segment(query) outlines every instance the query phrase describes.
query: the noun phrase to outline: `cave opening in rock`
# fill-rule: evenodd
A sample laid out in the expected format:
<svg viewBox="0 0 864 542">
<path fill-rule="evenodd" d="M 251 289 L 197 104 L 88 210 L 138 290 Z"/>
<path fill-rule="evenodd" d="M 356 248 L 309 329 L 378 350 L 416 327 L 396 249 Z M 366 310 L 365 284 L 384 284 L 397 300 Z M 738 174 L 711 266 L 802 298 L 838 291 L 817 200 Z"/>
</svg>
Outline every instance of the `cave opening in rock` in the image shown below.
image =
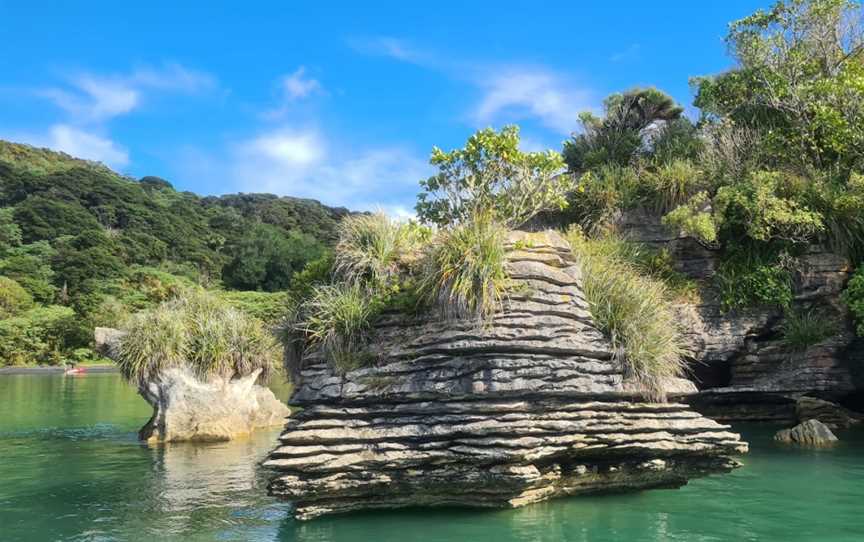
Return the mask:
<svg viewBox="0 0 864 542">
<path fill-rule="evenodd" d="M 731 363 L 727 360 L 716 360 L 705 362 L 690 362 L 689 367 L 692 375 L 692 379 L 700 391 L 706 389 L 730 386 L 732 377 L 731 368 Z"/>
</svg>

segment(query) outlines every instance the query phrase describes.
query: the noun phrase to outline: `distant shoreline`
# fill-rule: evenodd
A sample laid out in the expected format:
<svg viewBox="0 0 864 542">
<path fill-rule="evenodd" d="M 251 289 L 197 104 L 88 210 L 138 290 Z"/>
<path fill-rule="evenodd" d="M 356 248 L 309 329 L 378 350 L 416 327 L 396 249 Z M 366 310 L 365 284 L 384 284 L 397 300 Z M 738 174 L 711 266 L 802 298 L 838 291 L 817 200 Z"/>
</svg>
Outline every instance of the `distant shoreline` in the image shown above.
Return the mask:
<svg viewBox="0 0 864 542">
<path fill-rule="evenodd" d="M 0 368 L 0 375 L 40 374 L 46 374 L 63 373 L 65 369 L 63 366 L 9 366 Z M 98 365 L 86 366 L 80 367 L 86 370 L 83 374 L 92 373 L 110 373 L 119 372 L 119 368 L 115 365 Z"/>
</svg>

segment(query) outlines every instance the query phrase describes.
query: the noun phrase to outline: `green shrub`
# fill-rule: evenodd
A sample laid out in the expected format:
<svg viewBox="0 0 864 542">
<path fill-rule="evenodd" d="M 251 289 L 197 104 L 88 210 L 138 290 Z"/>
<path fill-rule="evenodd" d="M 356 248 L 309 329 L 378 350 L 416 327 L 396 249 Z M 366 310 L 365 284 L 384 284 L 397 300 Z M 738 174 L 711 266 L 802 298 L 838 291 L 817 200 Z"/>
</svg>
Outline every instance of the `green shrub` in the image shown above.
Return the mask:
<svg viewBox="0 0 864 542">
<path fill-rule="evenodd" d="M 65 340 L 70 328 L 75 325 L 75 314 L 71 308 L 60 306 L 35 307 L 14 317 L 0 319 L 0 363 L 8 365 L 57 364 L 61 361 L 66 347 Z"/>
<path fill-rule="evenodd" d="M 842 295 L 842 300 L 849 309 L 857 324 L 856 331 L 859 336 L 864 337 L 864 267 L 859 267 L 854 273 Z"/>
<path fill-rule="evenodd" d="M 714 244 L 717 240 L 717 225 L 711 213 L 705 210 L 708 206 L 708 196 L 706 192 L 698 192 L 688 202 L 679 206 L 664 216 L 662 220 L 663 224 L 676 228 L 688 235 L 707 244 Z"/>
<path fill-rule="evenodd" d="M 811 310 L 801 311 L 789 310 L 785 315 L 782 327 L 783 343 L 794 351 L 802 351 L 834 335 L 838 332 L 837 322 L 812 309 Z"/>
<path fill-rule="evenodd" d="M 472 318 L 480 322 L 489 320 L 500 307 L 508 282 L 505 266 L 505 247 L 506 230 L 489 215 L 481 215 L 469 221 L 439 232 L 428 251 L 419 286 L 421 298 L 430 304 L 438 307 L 442 316 L 446 319 Z"/>
<path fill-rule="evenodd" d="M 16 281 L 8 277 L 0 276 L 0 318 L 4 318 L 13 316 L 32 307 L 33 303 L 33 299 L 29 292 L 25 289 Z"/>
<path fill-rule="evenodd" d="M 603 229 L 615 216 L 618 211 L 636 206 L 639 201 L 639 187 L 640 183 L 638 173 L 633 167 L 605 164 L 581 175 L 574 190 L 569 196 L 569 204 L 566 214 L 569 222 L 578 224 L 588 231 L 598 231 Z"/>
<path fill-rule="evenodd" d="M 683 109 L 669 96 L 654 88 L 641 89 L 635 88 L 622 93 L 611 94 L 604 101 L 604 117 L 599 117 L 587 112 L 580 114 L 581 131 L 563 144 L 563 157 L 570 171 L 577 174 L 605 165 L 613 165 L 625 166 L 632 163 L 642 152 L 651 138 L 651 128 L 680 119 Z"/>
<path fill-rule="evenodd" d="M 787 257 L 767 247 L 751 247 L 745 246 L 726 252 L 715 274 L 715 284 L 718 289 L 722 311 L 757 306 L 777 306 L 787 309 L 793 301 L 792 280 Z"/>
<path fill-rule="evenodd" d="M 714 215 L 719 227 L 727 229 L 734 236 L 741 230 L 751 239 L 758 241 L 782 240 L 792 242 L 808 242 L 825 229 L 821 214 L 808 208 L 798 200 L 801 179 L 775 171 L 759 171 L 734 184 L 720 187 L 713 201 Z"/>
<path fill-rule="evenodd" d="M 155 377 L 167 368 L 185 366 L 204 379 L 214 376 L 229 378 L 248 375 L 261 368 L 263 378 L 274 368 L 277 355 L 276 342 L 260 321 L 245 315 L 203 289 L 192 289 L 177 298 L 164 302 L 154 309 L 137 314 L 130 323 L 121 346 L 118 364 L 124 376 L 131 381 L 140 381 Z"/>
<path fill-rule="evenodd" d="M 586 237 L 578 228 L 571 228 L 567 236 L 583 270 L 583 289 L 595 322 L 603 333 L 608 337 L 624 365 L 625 376 L 638 384 L 647 399 L 658 401 L 665 400 L 664 386 L 668 379 L 681 376 L 684 372 L 684 349 L 674 314 L 668 302 L 669 292 L 662 282 L 643 275 L 620 252 L 610 249 L 610 242 L 602 240 L 598 241 Z"/>
</svg>

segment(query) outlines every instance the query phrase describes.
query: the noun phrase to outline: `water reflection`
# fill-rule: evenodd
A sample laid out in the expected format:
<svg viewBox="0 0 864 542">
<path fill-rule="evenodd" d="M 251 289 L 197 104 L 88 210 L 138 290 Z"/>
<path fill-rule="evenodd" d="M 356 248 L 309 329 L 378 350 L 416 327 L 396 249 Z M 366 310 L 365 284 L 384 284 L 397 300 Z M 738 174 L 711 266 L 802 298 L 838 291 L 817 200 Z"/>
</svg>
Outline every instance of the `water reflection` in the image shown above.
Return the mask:
<svg viewBox="0 0 864 542">
<path fill-rule="evenodd" d="M 226 443 L 147 446 L 136 441 L 135 432 L 149 414 L 149 407 L 116 375 L 95 375 L 73 380 L 60 377 L 0 377 L 0 541 L 60 540 L 185 541 L 415 542 L 560 542 L 646 541 L 655 542 L 736 540 L 819 541 L 864 540 L 860 503 L 864 500 L 864 432 L 840 434 L 841 445 L 831 450 L 809 451 L 780 448 L 772 442 L 770 429 L 746 436 L 753 446 L 743 468 L 730 475 L 696 480 L 683 489 L 559 500 L 516 510 L 482 511 L 458 509 L 416 510 L 352 514 L 299 523 L 289 517 L 290 506 L 266 496 L 268 473 L 257 465 L 275 444 L 278 430 L 258 432 L 248 439 Z"/>
</svg>

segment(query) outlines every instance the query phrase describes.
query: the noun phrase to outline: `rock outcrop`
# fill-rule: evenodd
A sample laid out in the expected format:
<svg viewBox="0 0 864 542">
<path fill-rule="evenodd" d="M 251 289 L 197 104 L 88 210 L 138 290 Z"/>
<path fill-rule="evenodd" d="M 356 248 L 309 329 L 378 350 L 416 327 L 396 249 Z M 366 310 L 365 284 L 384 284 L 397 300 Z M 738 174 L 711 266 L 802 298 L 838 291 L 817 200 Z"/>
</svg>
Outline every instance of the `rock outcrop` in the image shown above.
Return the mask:
<svg viewBox="0 0 864 542">
<path fill-rule="evenodd" d="M 261 371 L 260 369 L 247 376 L 233 379 L 216 377 L 203 381 L 186 368 L 170 368 L 161 372 L 159 376 L 139 385 L 139 392 L 153 408 L 153 416 L 139 432 L 139 439 L 154 442 L 199 441 L 223 441 L 247 435 L 255 429 L 282 425 L 290 412 L 287 406 L 276 398 L 271 390 L 256 383 Z"/>
<path fill-rule="evenodd" d="M 246 377 L 232 378 L 213 376 L 203 380 L 187 367 L 174 367 L 163 370 L 157 376 L 138 383 L 138 393 L 153 407 L 153 414 L 150 419 L 139 431 L 139 439 L 152 442 L 203 441 L 224 441 L 247 435 L 256 429 L 282 425 L 291 411 L 270 389 L 257 383 L 262 371 L 258 369 Z M 117 360 L 126 332 L 117 329 L 96 327 L 94 334 L 94 341 L 97 349 L 102 355 Z"/>
<path fill-rule="evenodd" d="M 730 456 L 748 451 L 747 446 L 730 428 L 699 415 L 683 403 L 646 403 L 639 390 L 623 380 L 621 363 L 594 324 L 580 288 L 580 270 L 563 238 L 550 232 L 539 234 L 515 233 L 508 241 L 508 274 L 517 283 L 504 308 L 483 328 L 469 322 L 444 322 L 431 317 L 412 319 L 396 315 L 378 323 L 367 354 L 375 361 L 368 367 L 337 375 L 326 360 L 312 356 L 302 369 L 291 403 L 303 408 L 291 416 L 276 448 L 265 465 L 276 472 L 268 490 L 274 495 L 292 501 L 298 519 L 355 510 L 412 506 L 455 505 L 481 507 L 516 507 L 555 497 L 599 492 L 682 486 L 691 477 L 728 471 L 738 465 Z M 691 388 L 670 382 L 675 390 Z"/>
<path fill-rule="evenodd" d="M 711 287 L 711 280 L 719 264 L 719 253 L 700 245 L 697 241 L 663 225 L 659 216 L 639 210 L 622 213 L 617 225 L 628 238 L 654 248 L 668 251 L 677 269 L 705 286 L 700 303 L 679 305 L 678 310 L 687 343 L 692 353 L 694 376 L 701 393 L 689 395 L 686 400 L 701 413 L 723 422 L 756 421 L 793 424 L 803 421 L 795 408 L 800 397 L 811 396 L 835 402 L 843 401 L 864 388 L 864 344 L 848 329 L 841 329 L 838 334 L 799 352 L 792 349 L 782 341 L 783 312 L 774 306 L 724 312 L 717 296 Z M 814 244 L 798 258 L 793 281 L 794 305 L 801 310 L 819 309 L 843 320 L 846 312 L 839 299 L 851 269 L 848 260 Z"/>
<path fill-rule="evenodd" d="M 827 426 L 817 420 L 811 419 L 803 422 L 793 428 L 778 431 L 775 435 L 775 440 L 786 443 L 795 444 L 810 447 L 823 447 L 830 446 L 836 443 L 838 439 Z"/>
</svg>

